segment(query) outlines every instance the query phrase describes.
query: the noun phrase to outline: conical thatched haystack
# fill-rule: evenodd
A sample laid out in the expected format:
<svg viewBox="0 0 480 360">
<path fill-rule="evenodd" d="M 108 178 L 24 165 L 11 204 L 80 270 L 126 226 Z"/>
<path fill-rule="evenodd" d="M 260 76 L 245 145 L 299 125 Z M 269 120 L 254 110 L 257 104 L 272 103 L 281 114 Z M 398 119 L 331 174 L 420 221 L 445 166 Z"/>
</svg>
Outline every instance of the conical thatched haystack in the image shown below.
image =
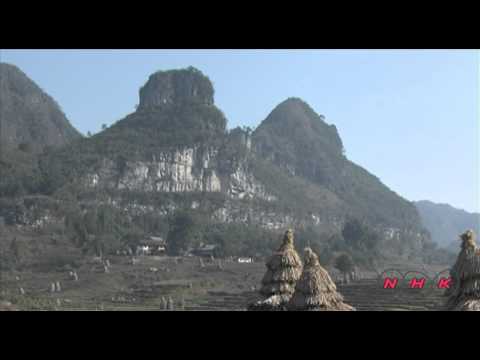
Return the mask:
<svg viewBox="0 0 480 360">
<path fill-rule="evenodd" d="M 295 289 L 296 282 L 300 278 L 302 270 L 302 263 L 300 258 L 293 245 L 293 231 L 290 229 L 285 232 L 282 244 L 266 263 L 267 271 L 262 280 L 262 287 L 259 293 L 267 299 L 258 302 L 248 307 L 252 310 L 283 310 L 285 306 L 288 302 Z"/>
<path fill-rule="evenodd" d="M 452 279 L 452 287 L 446 292 L 449 297 L 447 303 L 447 309 L 461 311 L 480 311 L 480 249 L 476 246 L 475 239 L 475 235 L 472 230 L 468 230 L 460 236 L 462 243 L 460 252 L 455 263 L 450 272 Z"/>
<path fill-rule="evenodd" d="M 304 268 L 301 277 L 297 283 L 295 291 L 288 304 L 288 310 L 295 310 L 332 311 L 351 311 L 356 309 L 343 302 L 343 296 L 337 292 L 336 286 L 325 269 L 320 264 L 317 255 L 313 252 L 311 248 L 306 248 L 304 258 Z"/>
</svg>

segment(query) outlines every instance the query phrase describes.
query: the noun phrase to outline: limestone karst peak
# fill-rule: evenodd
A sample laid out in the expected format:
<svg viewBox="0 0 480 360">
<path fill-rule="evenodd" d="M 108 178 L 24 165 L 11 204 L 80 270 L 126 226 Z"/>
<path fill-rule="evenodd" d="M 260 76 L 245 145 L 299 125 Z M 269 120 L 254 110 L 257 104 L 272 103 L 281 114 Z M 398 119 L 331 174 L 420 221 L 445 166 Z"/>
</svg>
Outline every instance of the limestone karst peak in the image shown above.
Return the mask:
<svg viewBox="0 0 480 360">
<path fill-rule="evenodd" d="M 140 95 L 139 110 L 160 107 L 166 104 L 176 104 L 188 102 L 194 102 L 206 105 L 213 105 L 214 101 L 214 89 L 212 84 L 208 77 L 204 75 L 201 71 L 193 67 L 189 67 L 185 69 L 163 71 L 159 71 L 151 75 L 146 83 L 140 90 L 139 97 Z"/>
</svg>

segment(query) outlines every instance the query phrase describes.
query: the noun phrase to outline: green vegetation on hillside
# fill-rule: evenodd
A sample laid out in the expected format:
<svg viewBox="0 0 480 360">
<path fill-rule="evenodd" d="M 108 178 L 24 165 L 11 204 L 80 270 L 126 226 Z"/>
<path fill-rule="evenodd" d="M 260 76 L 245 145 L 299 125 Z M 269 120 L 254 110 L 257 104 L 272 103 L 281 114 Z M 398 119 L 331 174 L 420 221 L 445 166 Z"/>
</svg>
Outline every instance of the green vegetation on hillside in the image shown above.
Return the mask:
<svg viewBox="0 0 480 360">
<path fill-rule="evenodd" d="M 0 63 L 0 161 L 4 156 L 6 152 L 19 150 L 36 154 L 41 152 L 46 146 L 61 146 L 81 137 L 80 133 L 72 126 L 58 104 L 25 74 L 14 65 Z"/>
<path fill-rule="evenodd" d="M 308 180 L 315 185 L 303 186 L 304 197 L 312 195 L 311 202 L 316 203 L 318 207 L 338 209 L 343 217 L 349 215 L 366 218 L 371 224 L 402 228 L 408 227 L 421 230 L 421 226 L 417 212 L 413 204 L 405 200 L 389 189 L 377 178 L 359 166 L 349 161 L 344 155 L 343 145 L 335 127 L 327 124 L 309 105 L 299 99 L 291 98 L 278 105 L 254 132 L 253 137 L 255 149 L 260 157 L 282 168 L 286 172 Z M 319 193 L 328 194 L 321 200 L 313 194 Z M 280 185 L 280 193 L 284 193 L 288 186 Z M 268 178 L 275 184 L 280 183 L 272 177 Z M 299 201 L 309 206 L 308 202 Z"/>
</svg>

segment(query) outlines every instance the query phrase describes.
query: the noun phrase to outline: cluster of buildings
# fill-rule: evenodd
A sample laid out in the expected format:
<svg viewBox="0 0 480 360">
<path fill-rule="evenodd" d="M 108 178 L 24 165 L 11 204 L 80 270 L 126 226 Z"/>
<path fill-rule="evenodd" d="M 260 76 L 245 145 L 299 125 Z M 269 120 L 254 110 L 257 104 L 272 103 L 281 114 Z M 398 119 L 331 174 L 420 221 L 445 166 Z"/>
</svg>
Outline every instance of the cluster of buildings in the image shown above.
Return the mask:
<svg viewBox="0 0 480 360">
<path fill-rule="evenodd" d="M 165 239 L 159 236 L 150 236 L 139 242 L 135 251 L 135 255 L 140 256 L 159 256 L 166 255 L 167 251 L 167 243 Z M 219 246 L 215 244 L 203 244 L 203 243 L 198 246 L 189 250 L 186 255 L 189 256 L 194 256 L 211 258 L 212 257 L 217 257 Z M 239 263 L 253 263 L 254 259 L 251 257 L 236 257 L 230 259 Z M 125 254 L 128 255 L 134 255 L 133 254 Z"/>
</svg>

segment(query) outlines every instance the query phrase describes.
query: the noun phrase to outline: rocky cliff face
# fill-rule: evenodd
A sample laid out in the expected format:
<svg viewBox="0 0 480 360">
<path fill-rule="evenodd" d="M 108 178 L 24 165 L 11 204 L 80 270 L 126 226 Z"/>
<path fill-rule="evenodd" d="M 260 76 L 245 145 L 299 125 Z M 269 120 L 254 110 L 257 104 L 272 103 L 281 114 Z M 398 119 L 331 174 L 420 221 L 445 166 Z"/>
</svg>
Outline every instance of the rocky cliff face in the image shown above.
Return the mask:
<svg viewBox="0 0 480 360">
<path fill-rule="evenodd" d="M 80 137 L 79 133 L 73 128 L 56 102 L 15 66 L 0 62 L 0 142 L 2 151 L 7 152 L 20 150 L 35 153 L 41 152 L 47 146 L 59 147 L 66 144 Z"/>
<path fill-rule="evenodd" d="M 219 164 L 218 155 L 219 150 L 215 148 L 202 149 L 198 145 L 190 148 L 176 149 L 157 153 L 148 161 L 126 161 L 120 168 L 118 163 L 109 159 L 105 159 L 99 169 L 86 175 L 85 184 L 90 187 L 95 187 L 146 192 L 182 193 L 203 192 L 216 192 L 228 194 L 231 198 L 243 199 L 256 197 L 268 200 L 275 198 L 267 194 L 264 186 L 249 172 L 244 163 L 238 163 L 234 168 L 222 169 Z"/>
</svg>

